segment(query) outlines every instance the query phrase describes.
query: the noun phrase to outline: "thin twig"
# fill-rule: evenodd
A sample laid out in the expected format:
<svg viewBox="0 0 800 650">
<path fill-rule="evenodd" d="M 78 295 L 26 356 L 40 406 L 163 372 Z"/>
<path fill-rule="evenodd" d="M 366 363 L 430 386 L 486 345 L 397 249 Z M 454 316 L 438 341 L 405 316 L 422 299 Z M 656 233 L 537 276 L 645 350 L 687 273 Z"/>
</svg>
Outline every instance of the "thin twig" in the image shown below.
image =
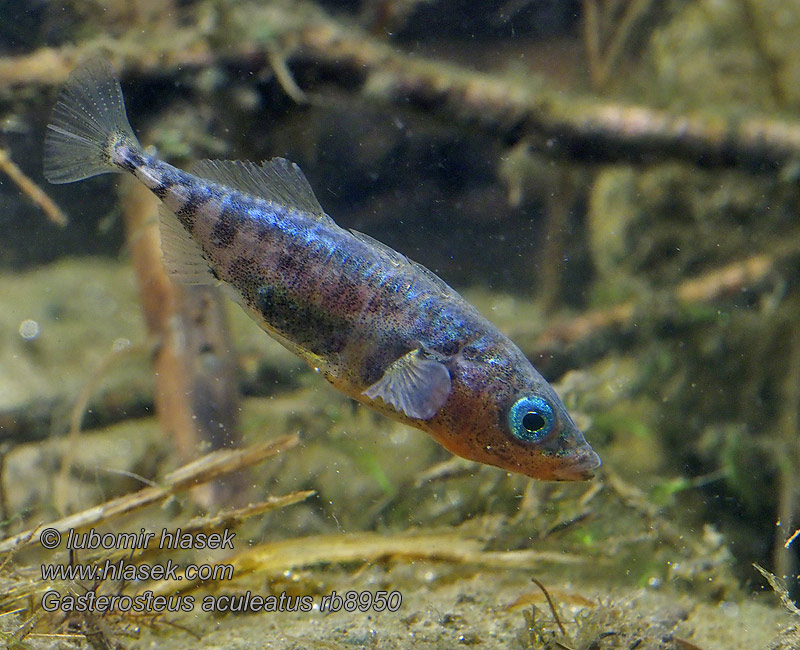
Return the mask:
<svg viewBox="0 0 800 650">
<path fill-rule="evenodd" d="M 607 83 L 612 73 L 615 69 L 625 48 L 641 19 L 650 11 L 652 0 L 632 0 L 625 8 L 622 18 L 617 24 L 611 41 L 600 62 L 600 68 L 597 74 L 598 80 L 598 87 L 603 88 Z"/>
<path fill-rule="evenodd" d="M 67 226 L 68 220 L 66 215 L 47 194 L 14 163 L 7 149 L 0 148 L 0 169 L 16 184 L 19 189 L 41 208 L 50 221 L 61 227 Z"/>
<path fill-rule="evenodd" d="M 270 47 L 267 51 L 268 59 L 277 80 L 286 94 L 294 100 L 298 105 L 304 105 L 309 103 L 309 99 L 305 92 L 298 86 L 291 73 L 287 65 L 286 56 L 274 47 Z"/>
<path fill-rule="evenodd" d="M 181 532 L 195 532 L 237 525 L 246 519 L 305 500 L 315 494 L 315 490 L 302 490 L 279 496 L 270 496 L 263 501 L 240 508 L 220 512 L 212 516 L 198 517 L 187 522 L 181 526 Z"/>
<path fill-rule="evenodd" d="M 555 605 L 548 591 L 540 580 L 532 576 L 531 581 L 538 586 L 543 593 L 546 599 L 555 620 L 563 636 L 566 636 L 566 631 L 564 626 L 561 621 L 556 609 Z"/>
<path fill-rule="evenodd" d="M 800 609 L 796 606 L 789 593 L 787 588 L 779 578 L 756 563 L 753 563 L 753 567 L 765 578 L 773 590 L 779 597 L 784 607 L 790 612 L 796 615 L 800 616 Z"/>
<path fill-rule="evenodd" d="M 82 528 L 128 513 L 160 501 L 173 494 L 207 482 L 219 476 L 251 466 L 290 449 L 297 445 L 299 440 L 296 434 L 236 450 L 220 450 L 213 452 L 166 475 L 160 487 L 147 487 L 135 492 L 100 504 L 50 523 L 41 525 L 0 541 L 0 553 L 30 546 L 40 543 L 37 533 L 46 528 L 53 528 L 63 534 L 71 529 Z"/>
</svg>

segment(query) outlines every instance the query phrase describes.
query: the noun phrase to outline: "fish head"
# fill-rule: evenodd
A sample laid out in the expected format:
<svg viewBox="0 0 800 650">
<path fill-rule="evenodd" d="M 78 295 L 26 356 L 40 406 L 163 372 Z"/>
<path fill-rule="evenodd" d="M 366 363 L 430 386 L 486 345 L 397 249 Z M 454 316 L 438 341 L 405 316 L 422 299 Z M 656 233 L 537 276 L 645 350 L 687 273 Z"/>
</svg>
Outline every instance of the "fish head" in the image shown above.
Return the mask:
<svg viewBox="0 0 800 650">
<path fill-rule="evenodd" d="M 449 400 L 426 428 L 447 449 L 462 457 L 542 480 L 577 481 L 591 479 L 602 462 L 571 418 L 562 402 L 549 384 L 523 356 L 523 360 L 497 374 L 491 365 L 470 363 L 451 368 L 453 387 Z"/>
</svg>

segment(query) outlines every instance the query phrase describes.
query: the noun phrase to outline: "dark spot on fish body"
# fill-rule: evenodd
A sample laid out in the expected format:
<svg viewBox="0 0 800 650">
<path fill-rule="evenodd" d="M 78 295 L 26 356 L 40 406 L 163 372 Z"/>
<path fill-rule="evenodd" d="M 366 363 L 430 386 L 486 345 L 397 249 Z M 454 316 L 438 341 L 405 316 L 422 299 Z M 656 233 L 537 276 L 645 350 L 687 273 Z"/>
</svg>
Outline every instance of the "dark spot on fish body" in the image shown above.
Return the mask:
<svg viewBox="0 0 800 650">
<path fill-rule="evenodd" d="M 269 286 L 262 286 L 257 288 L 255 293 L 256 303 L 259 310 L 269 322 L 274 323 L 272 317 L 280 310 L 284 311 L 288 310 L 291 311 L 295 310 L 295 305 L 285 298 L 285 292 Z"/>
<path fill-rule="evenodd" d="M 169 191 L 173 186 L 172 182 L 168 180 L 162 179 L 159 183 L 150 190 L 160 199 L 163 200 L 167 195 Z"/>
<path fill-rule="evenodd" d="M 139 151 L 129 146 L 123 142 L 120 142 L 115 145 L 115 153 L 117 164 L 127 171 L 133 172 L 146 166 L 148 162 L 146 157 Z"/>
<path fill-rule="evenodd" d="M 276 267 L 277 272 L 285 279 L 286 283 L 291 285 L 299 276 L 302 270 L 302 264 L 300 260 L 298 246 L 290 244 L 286 250 L 280 253 Z"/>
<path fill-rule="evenodd" d="M 202 206 L 212 199 L 213 193 L 207 188 L 198 184 L 188 185 L 188 196 L 182 207 L 175 212 L 176 215 L 185 226 L 191 229 L 194 225 L 197 213 L 201 210 Z"/>
<path fill-rule="evenodd" d="M 459 352 L 463 345 L 462 341 L 454 338 L 449 338 L 436 345 L 434 349 L 444 357 L 450 357 L 455 355 Z"/>
<path fill-rule="evenodd" d="M 228 202 L 223 208 L 212 229 L 211 236 L 211 244 L 217 247 L 226 248 L 232 245 L 236 234 L 239 230 L 246 219 L 242 214 L 241 207 L 234 203 Z"/>
<path fill-rule="evenodd" d="M 412 343 L 383 336 L 377 341 L 373 341 L 366 347 L 371 351 L 363 360 L 360 370 L 360 378 L 363 385 L 370 386 L 379 380 L 383 375 L 387 367 L 407 353 L 414 347 Z"/>
<path fill-rule="evenodd" d="M 245 296 L 251 295 L 255 296 L 257 289 L 263 284 L 264 279 L 258 269 L 258 265 L 253 258 L 241 257 L 236 257 L 231 263 L 228 268 L 226 280 Z"/>
<path fill-rule="evenodd" d="M 265 321 L 286 337 L 318 355 L 328 355 L 340 352 L 344 349 L 350 336 L 351 324 L 345 319 L 330 313 L 314 305 L 301 304 L 290 296 L 284 288 L 262 285 L 255 290 L 255 305 Z"/>
</svg>

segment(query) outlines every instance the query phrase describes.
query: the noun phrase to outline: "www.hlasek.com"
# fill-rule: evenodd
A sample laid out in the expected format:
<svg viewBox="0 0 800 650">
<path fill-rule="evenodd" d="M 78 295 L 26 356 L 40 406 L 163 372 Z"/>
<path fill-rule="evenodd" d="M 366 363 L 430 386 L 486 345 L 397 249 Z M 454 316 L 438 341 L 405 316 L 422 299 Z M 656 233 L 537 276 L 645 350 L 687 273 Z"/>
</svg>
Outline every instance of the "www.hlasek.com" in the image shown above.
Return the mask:
<svg viewBox="0 0 800 650">
<path fill-rule="evenodd" d="M 42 597 L 42 607 L 45 611 L 86 612 L 191 612 L 198 606 L 205 612 L 341 612 L 396 612 L 401 608 L 403 597 L 399 591 L 349 591 L 339 594 L 335 591 L 322 596 L 278 594 L 260 595 L 251 592 L 203 596 L 201 600 L 190 594 L 156 595 L 151 589 L 135 595 L 120 594 L 106 595 L 91 590 L 84 593 L 63 592 L 51 588 Z M 189 564 L 183 567 L 170 559 L 161 564 L 135 563 L 124 560 L 107 560 L 97 563 L 41 564 L 42 580 L 88 583 L 109 582 L 170 581 L 179 582 L 183 580 L 220 582 L 234 580 L 234 564 Z M 162 549 L 233 549 L 235 534 L 226 529 L 221 533 L 193 533 L 163 529 L 156 543 L 156 534 L 142 529 L 136 533 L 99 533 L 92 529 L 87 532 L 77 532 L 71 529 L 67 532 L 66 545 L 67 550 L 139 550 L 152 545 Z M 59 548 L 63 540 L 62 532 L 53 527 L 42 530 L 39 540 L 42 546 L 48 549 Z"/>
</svg>

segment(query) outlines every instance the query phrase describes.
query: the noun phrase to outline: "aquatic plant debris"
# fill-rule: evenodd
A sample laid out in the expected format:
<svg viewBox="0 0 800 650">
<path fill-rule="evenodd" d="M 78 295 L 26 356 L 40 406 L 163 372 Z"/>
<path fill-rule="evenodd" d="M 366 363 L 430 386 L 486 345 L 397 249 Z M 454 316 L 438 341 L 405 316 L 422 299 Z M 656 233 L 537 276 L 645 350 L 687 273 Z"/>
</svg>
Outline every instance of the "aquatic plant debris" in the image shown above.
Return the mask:
<svg viewBox="0 0 800 650">
<path fill-rule="evenodd" d="M 388 416 L 425 431 L 451 452 L 466 458 L 545 480 L 586 480 L 601 463 L 576 426 L 553 389 L 513 343 L 436 275 L 368 236 L 341 228 L 324 212 L 299 167 L 280 157 L 260 165 L 236 161 L 201 161 L 190 175 L 149 155 L 141 148 L 127 120 L 121 89 L 110 65 L 104 59 L 92 59 L 73 71 L 53 111 L 45 143 L 44 174 L 53 183 L 67 183 L 110 172 L 130 172 L 162 200 L 161 227 L 165 265 L 177 280 L 190 284 L 218 284 L 272 337 L 303 359 L 337 389 Z"/>
<path fill-rule="evenodd" d="M 753 563 L 753 567 L 766 579 L 772 589 L 779 597 L 784 608 L 796 616 L 800 616 L 800 610 L 790 596 L 787 588 L 779 578 L 756 563 Z"/>
<path fill-rule="evenodd" d="M 202 457 L 167 474 L 159 485 L 150 486 L 89 508 L 48 524 L 50 528 L 65 532 L 73 528 L 87 527 L 95 523 L 125 514 L 160 501 L 180 491 L 188 490 L 222 475 L 237 471 L 254 465 L 294 447 L 300 442 L 296 434 L 234 450 L 227 449 L 215 451 Z M 37 527 L 14 535 L 0 541 L 0 553 L 16 550 L 39 544 L 38 534 L 44 526 Z"/>
</svg>

